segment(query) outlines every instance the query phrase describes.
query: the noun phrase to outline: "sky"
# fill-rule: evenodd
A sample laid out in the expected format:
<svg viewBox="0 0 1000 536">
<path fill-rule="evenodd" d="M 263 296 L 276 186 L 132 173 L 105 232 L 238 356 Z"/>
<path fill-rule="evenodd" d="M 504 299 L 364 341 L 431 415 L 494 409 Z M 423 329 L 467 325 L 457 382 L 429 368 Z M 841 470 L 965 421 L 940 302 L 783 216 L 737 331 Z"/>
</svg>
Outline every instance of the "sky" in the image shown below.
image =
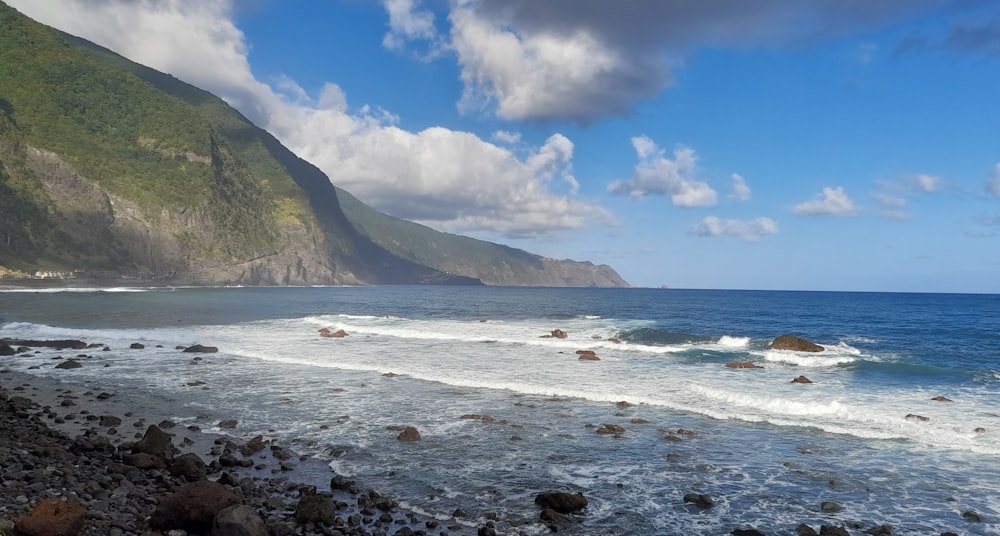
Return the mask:
<svg viewBox="0 0 1000 536">
<path fill-rule="evenodd" d="M 1000 293 L 1000 2 L 968 0 L 543 0 L 5 0 L 22 13 L 215 93 L 329 176 L 331 181 L 383 212 L 447 231 L 505 244 L 543 255 L 612 265 L 631 285 L 680 288 Z"/>
</svg>

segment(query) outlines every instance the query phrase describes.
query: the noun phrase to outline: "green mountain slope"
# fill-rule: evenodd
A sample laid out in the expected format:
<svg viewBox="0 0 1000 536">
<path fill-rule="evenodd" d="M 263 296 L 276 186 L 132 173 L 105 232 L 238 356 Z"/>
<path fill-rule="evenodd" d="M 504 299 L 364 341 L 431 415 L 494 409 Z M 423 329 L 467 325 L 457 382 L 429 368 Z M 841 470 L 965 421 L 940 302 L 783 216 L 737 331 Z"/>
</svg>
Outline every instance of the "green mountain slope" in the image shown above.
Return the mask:
<svg viewBox="0 0 1000 536">
<path fill-rule="evenodd" d="M 0 2 L 0 276 L 48 271 L 94 276 L 143 278 L 178 284 L 236 284 L 259 285 L 397 283 L 481 284 L 474 271 L 386 245 L 407 243 L 412 251 L 426 250 L 418 238 L 403 227 L 375 224 L 379 218 L 392 219 L 371 210 L 366 229 L 404 233 L 398 236 L 363 232 L 343 213 L 336 189 L 319 169 L 299 158 L 216 96 L 162 73 L 137 64 L 97 45 L 38 24 Z M 540 284 L 512 280 L 510 284 Z"/>
</svg>

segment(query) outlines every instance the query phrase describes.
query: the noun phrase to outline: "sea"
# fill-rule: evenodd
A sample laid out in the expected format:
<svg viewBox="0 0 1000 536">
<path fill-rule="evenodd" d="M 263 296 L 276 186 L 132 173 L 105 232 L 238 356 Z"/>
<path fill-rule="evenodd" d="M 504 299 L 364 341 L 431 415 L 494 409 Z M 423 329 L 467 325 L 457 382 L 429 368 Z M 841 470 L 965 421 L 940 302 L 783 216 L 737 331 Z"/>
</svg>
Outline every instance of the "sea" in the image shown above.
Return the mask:
<svg viewBox="0 0 1000 536">
<path fill-rule="evenodd" d="M 318 461 L 322 471 L 292 476 L 326 483 L 334 472 L 399 499 L 405 508 L 473 529 L 492 518 L 500 534 L 548 534 L 533 498 L 542 491 L 582 492 L 589 502 L 585 510 L 558 528 L 565 535 L 729 535 L 733 530 L 754 528 L 766 534 L 795 534 L 797 524 L 841 526 L 856 535 L 879 525 L 892 525 L 895 534 L 1000 534 L 1000 295 L 643 289 L 370 286 L 306 288 L 182 288 L 10 289 L 0 292 L 0 338 L 79 339 L 108 345 L 76 370 L 55 370 L 51 351 L 3 358 L 0 368 L 137 395 L 179 422 L 243 438 L 264 435 Z M 826 347 L 821 353 L 772 350 L 771 340 L 788 332 Z M 219 347 L 198 362 L 176 348 L 194 344 Z M 715 503 L 708 509 L 683 500 L 688 493 L 707 494 Z M 420 441 L 397 440 L 404 425 L 418 429 Z M 320 337 L 321 327 L 348 333 L 344 338 Z M 592 350 L 600 360 L 580 360 L 577 350 Z M 236 429 L 218 429 L 220 419 L 237 419 Z M 731 362 L 752 362 L 761 368 L 728 368 Z M 792 383 L 801 375 L 813 383 Z"/>
</svg>

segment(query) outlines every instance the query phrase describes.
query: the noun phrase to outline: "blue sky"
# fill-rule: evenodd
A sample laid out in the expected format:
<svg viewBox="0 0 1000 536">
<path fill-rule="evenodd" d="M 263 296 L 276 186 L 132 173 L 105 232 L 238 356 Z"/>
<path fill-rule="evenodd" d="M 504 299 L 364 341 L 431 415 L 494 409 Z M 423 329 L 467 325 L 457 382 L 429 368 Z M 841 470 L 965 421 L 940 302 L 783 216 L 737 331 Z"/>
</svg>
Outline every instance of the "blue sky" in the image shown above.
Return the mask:
<svg viewBox="0 0 1000 536">
<path fill-rule="evenodd" d="M 216 93 L 329 175 L 332 181 L 382 211 L 449 231 L 507 244 L 548 256 L 611 264 L 632 285 L 704 288 L 964 292 L 1000 292 L 1000 4 L 985 1 L 909 0 L 727 1 L 609 0 L 217 0 L 7 0 L 23 13 Z"/>
</svg>

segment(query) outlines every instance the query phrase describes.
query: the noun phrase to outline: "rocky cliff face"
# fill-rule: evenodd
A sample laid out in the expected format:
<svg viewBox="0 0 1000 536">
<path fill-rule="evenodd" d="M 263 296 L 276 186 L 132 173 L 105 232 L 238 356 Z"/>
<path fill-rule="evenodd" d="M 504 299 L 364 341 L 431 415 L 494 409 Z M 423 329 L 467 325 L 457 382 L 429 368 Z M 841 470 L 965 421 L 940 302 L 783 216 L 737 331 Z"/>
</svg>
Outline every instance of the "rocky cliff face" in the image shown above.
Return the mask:
<svg viewBox="0 0 1000 536">
<path fill-rule="evenodd" d="M 345 214 L 338 193 L 325 174 L 297 156 L 215 96 L 161 73 L 134 63 L 96 45 L 37 24 L 0 2 L 0 101 L 0 274 L 28 274 L 46 271 L 105 278 L 139 278 L 168 284 L 212 285 L 483 284 L 585 286 L 620 286 L 625 284 L 610 268 L 544 259 L 522 251 L 437 232 L 411 233 L 414 224 L 388 217 L 351 198 L 350 206 L 364 214 L 363 220 Z M 477 247 L 456 256 L 470 242 Z"/>
</svg>

